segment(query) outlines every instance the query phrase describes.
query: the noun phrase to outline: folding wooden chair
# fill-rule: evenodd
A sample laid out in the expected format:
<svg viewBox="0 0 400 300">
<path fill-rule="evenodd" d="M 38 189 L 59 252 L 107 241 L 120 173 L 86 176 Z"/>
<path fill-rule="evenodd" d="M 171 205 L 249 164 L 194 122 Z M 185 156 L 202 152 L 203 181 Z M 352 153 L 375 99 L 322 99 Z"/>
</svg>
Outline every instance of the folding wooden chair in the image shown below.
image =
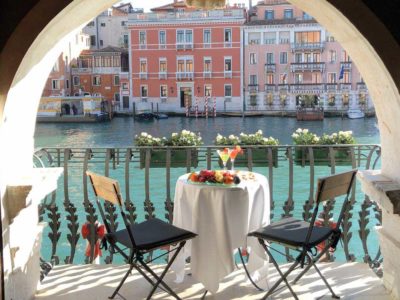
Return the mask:
<svg viewBox="0 0 400 300">
<path fill-rule="evenodd" d="M 325 283 L 331 293 L 333 298 L 339 298 L 333 291 L 331 287 L 316 265 L 317 261 L 331 248 L 335 249 L 341 236 L 341 232 L 340 228 L 343 219 L 343 215 L 349 203 L 349 197 L 357 171 L 356 169 L 346 172 L 318 179 L 318 186 L 316 194 L 316 204 L 310 223 L 290 217 L 284 218 L 280 220 L 249 234 L 249 236 L 256 237 L 269 256 L 270 260 L 276 268 L 280 276 L 279 280 L 273 285 L 262 299 L 266 299 L 275 292 L 283 280 L 295 299 L 298 299 L 287 279 L 290 273 L 298 267 L 304 268 L 292 283 L 296 283 L 312 266 Z M 315 227 L 314 224 L 316 220 L 320 203 L 346 194 L 335 228 L 323 227 Z M 271 248 L 270 243 L 276 243 L 300 252 L 288 270 L 284 273 L 280 270 L 279 266 L 270 251 L 275 249 Z M 324 247 L 319 253 L 313 251 L 320 242 L 326 242 Z"/>
<path fill-rule="evenodd" d="M 107 230 L 105 238 L 110 247 L 110 252 L 121 254 L 130 265 L 129 269 L 124 276 L 116 289 L 109 299 L 113 299 L 118 293 L 120 289 L 131 272 L 134 268 L 152 285 L 152 289 L 146 299 L 150 299 L 159 285 L 161 285 L 163 290 L 167 292 L 175 298 L 180 299 L 177 294 L 162 280 L 179 252 L 185 244 L 187 240 L 194 238 L 196 234 L 174 226 L 155 218 L 136 224 L 129 223 L 122 206 L 122 198 L 118 181 L 87 171 L 89 177 L 96 197 L 96 201 L 102 218 Z M 166 252 L 157 258 L 167 254 L 170 252 L 175 251 L 161 275 L 159 276 L 147 265 L 156 259 L 156 257 L 150 261 L 144 261 L 144 255 L 155 249 L 175 244 L 179 244 L 176 248 Z M 105 215 L 99 197 L 119 207 L 125 227 L 125 229 L 113 232 Z"/>
</svg>

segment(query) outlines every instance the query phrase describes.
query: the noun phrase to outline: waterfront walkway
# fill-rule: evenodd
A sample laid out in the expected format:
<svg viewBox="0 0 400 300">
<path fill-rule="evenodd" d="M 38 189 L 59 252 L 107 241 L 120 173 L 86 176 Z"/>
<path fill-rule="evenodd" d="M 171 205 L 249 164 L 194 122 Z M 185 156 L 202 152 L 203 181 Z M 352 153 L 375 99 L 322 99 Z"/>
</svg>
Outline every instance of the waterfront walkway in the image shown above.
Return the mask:
<svg viewBox="0 0 400 300">
<path fill-rule="evenodd" d="M 38 290 L 36 300 L 73 300 L 77 299 L 94 300 L 108 299 L 127 270 L 127 265 L 61 265 L 55 267 L 44 280 Z M 319 264 L 320 269 L 326 276 L 337 294 L 343 299 L 364 299 L 385 300 L 390 298 L 381 281 L 370 269 L 365 263 L 340 263 L 331 263 Z M 242 267 L 225 278 L 216 295 L 207 294 L 206 299 L 224 300 L 233 299 L 260 299 L 264 293 L 257 291 L 247 280 Z M 332 299 L 327 289 L 318 275 L 311 270 L 294 288 L 301 299 Z M 115 299 L 144 299 L 148 293 L 150 285 L 135 271 L 129 278 L 121 290 L 122 297 L 116 295 Z M 200 299 L 204 291 L 203 286 L 190 276 L 186 276 L 186 280 L 181 284 L 172 283 L 175 275 L 171 272 L 166 276 L 166 280 L 182 299 Z M 290 299 L 290 293 L 286 287 L 278 293 L 273 295 L 272 299 Z M 172 299 L 169 295 L 159 290 L 152 298 L 157 299 Z M 269 279 L 272 283 L 278 278 L 275 269 L 271 264 Z M 156 272 L 160 273 L 163 268 L 155 267 Z M 295 272 L 290 275 L 294 276 Z"/>
</svg>

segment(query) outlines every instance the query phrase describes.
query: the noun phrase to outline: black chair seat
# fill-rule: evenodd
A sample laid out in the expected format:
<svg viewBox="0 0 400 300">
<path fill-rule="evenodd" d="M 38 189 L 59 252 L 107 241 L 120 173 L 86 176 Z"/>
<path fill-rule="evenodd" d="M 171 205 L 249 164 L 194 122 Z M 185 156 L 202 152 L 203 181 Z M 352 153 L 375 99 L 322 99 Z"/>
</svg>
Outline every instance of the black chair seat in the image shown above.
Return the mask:
<svg viewBox="0 0 400 300">
<path fill-rule="evenodd" d="M 169 224 L 159 219 L 153 218 L 138 224 L 131 225 L 134 240 L 136 244 L 136 248 L 139 250 L 150 250 L 164 246 L 174 244 L 189 239 L 194 238 L 196 234 Z M 123 229 L 106 235 L 110 242 L 115 243 L 120 243 L 129 248 L 133 248 L 127 229 Z"/>
<path fill-rule="evenodd" d="M 295 247 L 300 247 L 304 245 L 306 238 L 310 225 L 310 223 L 290 217 L 288 217 L 280 220 L 260 229 L 249 234 L 251 236 L 264 239 L 268 241 L 279 243 Z M 309 242 L 309 246 L 313 247 L 317 245 L 328 238 L 333 232 L 332 228 L 324 227 L 314 227 Z"/>
</svg>

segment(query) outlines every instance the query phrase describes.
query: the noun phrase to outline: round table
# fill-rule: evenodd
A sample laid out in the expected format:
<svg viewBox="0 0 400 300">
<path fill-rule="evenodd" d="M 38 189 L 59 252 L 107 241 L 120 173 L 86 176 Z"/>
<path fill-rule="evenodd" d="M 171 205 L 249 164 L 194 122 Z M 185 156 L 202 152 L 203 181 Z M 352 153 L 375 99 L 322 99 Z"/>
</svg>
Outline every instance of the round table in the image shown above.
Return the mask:
<svg viewBox="0 0 400 300">
<path fill-rule="evenodd" d="M 268 181 L 265 176 L 256 173 L 240 171 L 237 175 L 247 178 L 237 185 L 225 185 L 193 183 L 187 180 L 189 174 L 182 175 L 177 181 L 176 186 L 174 204 L 174 214 L 173 225 L 180 227 L 198 234 L 195 239 L 188 241 L 171 268 L 177 275 L 177 282 L 183 281 L 184 275 L 185 261 L 187 257 L 191 256 L 190 265 L 192 275 L 209 291 L 213 293 L 217 292 L 220 281 L 234 270 L 234 250 L 240 247 L 246 247 L 251 254 L 248 264 L 252 279 L 263 285 L 262 279 L 266 277 L 268 272 L 268 260 L 264 251 L 255 238 L 246 237 L 248 233 L 269 224 L 270 207 Z"/>
</svg>

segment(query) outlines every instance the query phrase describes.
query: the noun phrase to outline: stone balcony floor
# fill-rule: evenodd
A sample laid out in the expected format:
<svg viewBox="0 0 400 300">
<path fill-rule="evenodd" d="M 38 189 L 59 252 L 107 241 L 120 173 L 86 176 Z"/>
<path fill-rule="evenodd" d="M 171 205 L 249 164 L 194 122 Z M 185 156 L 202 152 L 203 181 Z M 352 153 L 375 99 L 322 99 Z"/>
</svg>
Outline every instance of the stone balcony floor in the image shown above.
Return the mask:
<svg viewBox="0 0 400 300">
<path fill-rule="evenodd" d="M 77 299 L 92 300 L 108 299 L 127 270 L 127 265 L 61 265 L 53 268 L 38 288 L 35 300 L 73 300 Z M 335 292 L 343 299 L 372 299 L 376 300 L 385 299 L 391 299 L 388 292 L 384 287 L 381 281 L 370 269 L 366 264 L 362 263 L 325 263 L 318 265 L 331 284 Z M 218 292 L 214 295 L 208 293 L 205 299 L 260 299 L 265 294 L 256 290 L 246 279 L 243 267 L 239 265 L 239 269 L 227 276 L 220 285 Z M 309 271 L 297 284 L 293 286 L 300 299 L 332 299 L 329 292 L 317 274 L 313 271 Z M 191 276 L 186 276 L 185 282 L 178 284 L 173 282 L 175 277 L 173 273 L 169 271 L 165 280 L 182 299 L 200 299 L 204 292 L 204 287 Z M 117 295 L 114 299 L 145 299 L 151 286 L 135 271 L 127 280 L 120 292 L 122 296 Z M 271 299 L 292 299 L 288 289 L 284 288 L 274 295 Z M 173 299 L 170 295 L 158 289 L 152 299 Z M 271 264 L 269 277 L 270 285 L 278 278 L 275 268 Z M 156 265 L 152 268 L 159 274 L 163 268 Z"/>
</svg>

